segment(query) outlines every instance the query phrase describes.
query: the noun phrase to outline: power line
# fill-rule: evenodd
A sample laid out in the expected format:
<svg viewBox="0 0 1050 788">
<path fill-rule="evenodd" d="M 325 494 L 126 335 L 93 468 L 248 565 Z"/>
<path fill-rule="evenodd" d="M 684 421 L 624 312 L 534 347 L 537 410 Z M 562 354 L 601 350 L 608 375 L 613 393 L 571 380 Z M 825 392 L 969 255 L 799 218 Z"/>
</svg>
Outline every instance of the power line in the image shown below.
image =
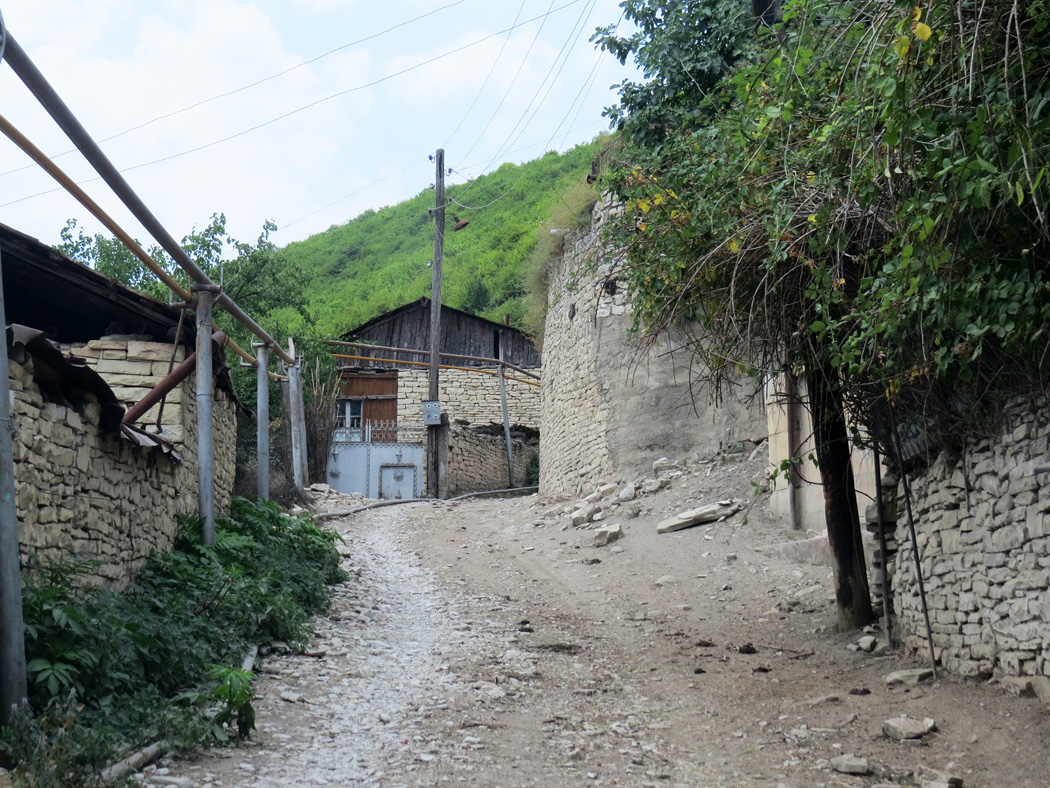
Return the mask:
<svg viewBox="0 0 1050 788">
<path fill-rule="evenodd" d="M 511 38 L 511 34 L 508 33 L 482 84 L 460 122 L 449 136 L 442 148 L 447 148 L 449 144 L 468 117 L 482 94 L 489 81 Z M 514 20 L 514 24 L 516 24 L 528 0 L 523 0 Z"/>
<path fill-rule="evenodd" d="M 474 41 L 368 83 L 337 92 L 228 136 L 184 151 L 125 168 L 119 172 L 127 172 L 172 160 L 189 154 L 198 152 L 232 140 L 336 98 L 374 86 L 475 46 L 495 37 L 538 20 L 544 20 L 552 14 L 576 4 L 583 0 L 570 0 L 557 8 L 549 8 L 547 12 L 510 27 L 482 37 Z M 43 191 L 1 204 L 1 208 L 61 190 L 57 188 Z M 80 186 L 100 179 L 94 178 L 78 182 Z"/>
<path fill-rule="evenodd" d="M 456 0 L 456 1 L 416 17 L 394 25 L 376 33 L 340 46 L 327 52 L 271 75 L 230 91 L 212 96 L 177 110 L 156 117 L 106 138 L 99 140 L 100 145 L 146 127 L 152 124 L 178 115 L 215 101 L 232 96 L 278 78 L 305 66 L 312 64 L 341 51 L 380 37 L 395 30 L 461 4 L 467 0 Z M 1 177 L 33 168 L 33 163 L 1 173 Z M 48 158 L 55 159 L 76 152 L 75 147 Z"/>
<path fill-rule="evenodd" d="M 544 16 L 540 26 L 521 61 L 515 74 L 495 110 L 474 142 L 463 157 L 467 158 L 484 136 L 492 122 L 498 114 L 513 87 L 541 33 L 547 18 L 552 12 L 551 8 L 556 0 L 551 0 L 551 5 Z"/>
<path fill-rule="evenodd" d="M 521 135 L 535 116 L 560 76 L 569 58 L 569 45 L 575 35 L 578 39 L 595 6 L 596 0 L 591 0 L 590 7 L 585 6 L 544 78 L 505 141 L 497 150 L 496 154 L 491 158 L 489 167 L 500 155 L 503 148 L 514 143 Z M 551 80 L 546 92 L 534 111 L 531 118 L 524 125 L 516 138 L 512 142 L 511 138 L 532 107 L 554 70 L 557 66 L 557 72 Z M 562 65 L 558 65 L 560 59 Z"/>
</svg>

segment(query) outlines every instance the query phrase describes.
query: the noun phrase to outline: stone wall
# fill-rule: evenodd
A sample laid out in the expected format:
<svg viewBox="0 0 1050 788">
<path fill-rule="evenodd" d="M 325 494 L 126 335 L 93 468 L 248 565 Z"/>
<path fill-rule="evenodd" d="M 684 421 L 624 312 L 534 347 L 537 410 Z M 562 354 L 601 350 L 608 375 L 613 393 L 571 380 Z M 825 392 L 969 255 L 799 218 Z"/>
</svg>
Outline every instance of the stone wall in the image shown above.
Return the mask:
<svg viewBox="0 0 1050 788">
<path fill-rule="evenodd" d="M 961 457 L 939 456 L 922 475 L 912 478 L 913 507 L 917 525 L 917 539 L 936 652 L 947 669 L 965 675 L 987 675 L 999 671 L 1011 675 L 1050 675 L 1050 489 L 1048 476 L 1033 473 L 1034 465 L 1050 463 L 1050 409 L 1044 401 L 1037 408 L 1017 406 L 1008 411 L 1004 432 L 998 437 L 971 445 Z M 926 651 L 925 630 L 909 532 L 900 491 L 896 541 L 899 546 L 893 582 L 895 606 L 905 642 L 912 648 Z"/>
<path fill-rule="evenodd" d="M 450 498 L 466 493 L 502 489 L 508 486 L 506 441 L 504 437 L 484 434 L 462 427 L 453 427 L 449 432 L 449 445 L 447 479 Z M 533 454 L 537 451 L 537 446 L 512 438 L 515 486 L 525 486 L 527 469 Z"/>
<path fill-rule="evenodd" d="M 498 376 L 479 371 L 475 372 L 449 369 L 439 371 L 439 399 L 451 422 L 458 422 L 476 425 L 503 424 L 502 409 Z M 540 421 L 540 387 L 532 379 L 508 370 L 506 382 L 508 413 L 511 424 L 536 429 Z M 428 399 L 428 371 L 421 368 L 417 370 L 399 370 L 398 375 L 398 423 L 418 424 L 422 422 L 422 403 Z M 539 369 L 529 371 L 540 375 Z"/>
<path fill-rule="evenodd" d="M 36 383 L 34 358 L 27 356 L 20 361 L 10 360 L 9 371 L 16 434 L 14 444 L 16 499 L 23 566 L 31 558 L 56 561 L 79 555 L 102 562 L 96 573 L 102 582 L 117 584 L 128 582 L 153 549 L 171 549 L 178 514 L 194 512 L 197 508 L 196 419 L 192 377 L 173 392 L 165 406 L 161 435 L 171 439 L 181 461 L 154 447 L 138 445 L 117 432 L 101 429 L 98 397 L 88 392 L 55 394 Z M 171 347 L 120 337 L 109 337 L 71 350 L 96 369 L 126 406 L 167 373 L 167 363 L 156 358 L 162 353 L 170 354 Z M 216 499 L 219 512 L 228 511 L 232 492 L 236 437 L 235 404 L 227 392 L 215 392 Z M 156 432 L 154 411 L 149 432 Z"/>
<path fill-rule="evenodd" d="M 597 234 L 609 215 L 608 207 L 597 206 L 587 232 L 565 235 L 563 258 L 552 264 L 543 353 L 544 374 L 541 415 L 540 492 L 577 495 L 594 489 L 600 482 L 634 478 L 651 470 L 652 462 L 662 456 L 679 458 L 706 457 L 740 442 L 763 440 L 766 428 L 760 401 L 751 409 L 729 396 L 718 406 L 711 405 L 702 392 L 694 399 L 690 384 L 693 379 L 692 356 L 681 337 L 662 335 L 653 347 L 640 342 L 630 330 L 632 322 L 630 298 L 611 260 L 605 259 Z"/>
</svg>

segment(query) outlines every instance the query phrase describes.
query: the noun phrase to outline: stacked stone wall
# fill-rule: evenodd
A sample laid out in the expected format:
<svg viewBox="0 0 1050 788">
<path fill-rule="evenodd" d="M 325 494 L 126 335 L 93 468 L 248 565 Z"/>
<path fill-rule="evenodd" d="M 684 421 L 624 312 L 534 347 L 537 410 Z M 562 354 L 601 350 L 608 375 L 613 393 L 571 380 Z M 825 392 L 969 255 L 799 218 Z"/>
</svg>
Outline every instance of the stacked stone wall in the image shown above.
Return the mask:
<svg viewBox="0 0 1050 788">
<path fill-rule="evenodd" d="M 447 473 L 447 480 L 450 498 L 468 493 L 508 488 L 506 441 L 504 437 L 482 434 L 468 428 L 454 427 L 449 432 L 449 447 Z M 537 447 L 520 440 L 511 440 L 514 460 L 514 481 L 517 488 L 526 485 L 526 474 L 529 463 Z"/>
<path fill-rule="evenodd" d="M 499 381 L 498 376 L 479 371 L 450 370 L 441 370 L 439 378 L 439 399 L 451 422 L 458 422 L 476 425 L 503 424 L 503 419 Z M 510 424 L 537 429 L 540 422 L 540 387 L 531 383 L 540 383 L 509 370 L 505 381 Z M 398 423 L 418 424 L 422 422 L 422 403 L 428 399 L 428 372 L 423 369 L 398 371 Z M 529 372 L 540 374 L 538 369 Z"/>
<path fill-rule="evenodd" d="M 181 457 L 179 462 L 156 448 L 140 446 L 116 434 L 104 434 L 100 428 L 100 407 L 94 394 L 78 391 L 77 396 L 49 399 L 34 380 L 34 360 L 28 355 L 23 362 L 8 362 L 16 434 L 14 444 L 16 502 L 22 563 L 87 557 L 101 562 L 96 574 L 100 581 L 117 586 L 130 580 L 153 549 L 166 550 L 172 546 L 177 516 L 197 509 L 196 410 L 190 382 L 185 382 L 167 398 L 160 436 L 170 440 Z M 132 339 L 111 337 L 69 350 L 84 359 L 110 384 L 125 407 L 167 374 L 167 363 L 151 357 L 171 352 L 171 347 Z M 227 512 L 232 495 L 236 436 L 235 402 L 221 390 L 215 397 L 216 501 L 219 512 Z M 156 433 L 156 409 L 139 426 Z"/>
<path fill-rule="evenodd" d="M 540 492 L 578 495 L 593 490 L 603 482 L 632 479 L 649 472 L 655 459 L 666 456 L 684 460 L 711 455 L 743 441 L 759 442 L 766 437 L 765 416 L 760 404 L 750 409 L 728 396 L 716 407 L 701 393 L 693 397 L 693 355 L 685 336 L 662 334 L 651 344 L 632 332 L 631 296 L 617 266 L 618 255 L 606 255 L 600 241 L 600 230 L 613 211 L 601 203 L 594 210 L 591 226 L 579 233 L 565 232 L 563 256 L 551 264 L 543 353 L 544 374 L 541 415 Z"/>
<path fill-rule="evenodd" d="M 917 525 L 917 539 L 936 652 L 944 666 L 963 675 L 985 675 L 1000 671 L 1010 675 L 1050 675 L 1050 477 L 1034 474 L 1035 465 L 1050 463 L 1050 412 L 1046 403 L 1010 409 L 1002 435 L 973 445 L 960 457 L 939 456 L 922 475 L 912 480 L 913 507 Z M 924 622 L 906 514 L 900 506 L 896 536 L 898 546 L 893 584 L 895 605 L 906 644 L 915 649 L 926 649 Z"/>
</svg>

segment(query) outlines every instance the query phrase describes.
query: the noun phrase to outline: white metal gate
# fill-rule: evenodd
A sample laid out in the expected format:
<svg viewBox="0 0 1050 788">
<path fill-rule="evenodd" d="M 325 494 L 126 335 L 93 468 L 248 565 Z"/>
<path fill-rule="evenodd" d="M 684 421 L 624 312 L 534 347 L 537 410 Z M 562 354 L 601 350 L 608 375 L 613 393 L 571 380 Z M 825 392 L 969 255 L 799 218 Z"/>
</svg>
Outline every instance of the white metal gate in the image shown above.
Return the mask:
<svg viewBox="0 0 1050 788">
<path fill-rule="evenodd" d="M 389 500 L 422 497 L 425 427 L 367 421 L 358 428 L 339 428 L 335 431 L 327 472 L 328 484 L 342 494 L 359 493 L 366 497 Z"/>
</svg>

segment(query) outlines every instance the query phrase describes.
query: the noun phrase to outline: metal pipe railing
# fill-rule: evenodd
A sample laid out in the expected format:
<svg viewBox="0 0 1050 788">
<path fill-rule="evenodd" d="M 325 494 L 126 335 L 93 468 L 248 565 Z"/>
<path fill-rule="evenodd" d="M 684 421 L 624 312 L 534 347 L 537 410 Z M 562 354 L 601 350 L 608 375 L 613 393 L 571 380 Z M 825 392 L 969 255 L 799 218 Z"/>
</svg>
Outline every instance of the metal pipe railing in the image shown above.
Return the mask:
<svg viewBox="0 0 1050 788">
<path fill-rule="evenodd" d="M 429 356 L 429 351 L 392 347 L 365 343 L 335 340 L 326 340 L 325 344 L 330 346 L 372 349 L 387 352 L 402 353 Z M 540 381 L 540 376 L 506 361 L 498 359 L 443 352 L 439 354 L 441 358 L 471 360 L 505 367 Z M 401 364 L 410 362 L 397 362 Z"/>
<path fill-rule="evenodd" d="M 71 196 L 79 202 L 122 242 L 142 264 L 173 292 L 185 302 L 190 302 L 192 298 L 191 293 L 173 278 L 114 220 L 77 184 L 9 121 L 0 114 L 0 131 L 37 164 L 56 180 Z M 255 364 L 256 360 L 231 339 L 228 343 L 231 349 L 245 360 Z"/>
<path fill-rule="evenodd" d="M 345 354 L 331 354 L 333 358 L 396 364 L 424 367 L 429 367 L 428 362 L 422 362 Z M 498 372 L 475 367 L 465 367 L 449 365 L 440 365 L 440 369 L 450 369 L 494 376 L 498 376 Z M 531 380 L 527 380 L 508 375 L 507 379 L 537 387 L 541 384 Z"/>
<path fill-rule="evenodd" d="M 209 286 L 214 284 L 204 271 L 191 259 L 134 191 L 13 37 L 8 32 L 6 45 L 5 58 L 14 72 L 124 204 L 172 258 L 197 284 Z M 276 355 L 288 364 L 296 363 L 268 333 L 224 293 L 220 293 L 215 301 L 273 350 Z"/>
</svg>

